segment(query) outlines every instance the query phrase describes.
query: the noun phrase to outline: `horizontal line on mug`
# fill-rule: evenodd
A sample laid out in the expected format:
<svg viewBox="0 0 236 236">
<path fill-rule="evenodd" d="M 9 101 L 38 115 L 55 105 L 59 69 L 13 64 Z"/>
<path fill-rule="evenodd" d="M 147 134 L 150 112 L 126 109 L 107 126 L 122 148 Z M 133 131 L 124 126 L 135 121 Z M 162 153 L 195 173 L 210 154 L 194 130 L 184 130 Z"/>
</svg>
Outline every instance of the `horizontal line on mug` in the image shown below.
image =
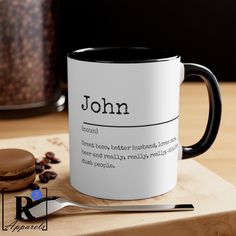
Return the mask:
<svg viewBox="0 0 236 236">
<path fill-rule="evenodd" d="M 179 118 L 179 115 L 174 118 L 170 120 L 162 122 L 151 124 L 140 125 L 128 126 L 111 125 L 100 124 L 85 122 L 82 123 L 88 125 L 103 127 L 114 128 L 131 128 L 146 127 L 155 126 L 165 124 L 173 121 Z"/>
</svg>

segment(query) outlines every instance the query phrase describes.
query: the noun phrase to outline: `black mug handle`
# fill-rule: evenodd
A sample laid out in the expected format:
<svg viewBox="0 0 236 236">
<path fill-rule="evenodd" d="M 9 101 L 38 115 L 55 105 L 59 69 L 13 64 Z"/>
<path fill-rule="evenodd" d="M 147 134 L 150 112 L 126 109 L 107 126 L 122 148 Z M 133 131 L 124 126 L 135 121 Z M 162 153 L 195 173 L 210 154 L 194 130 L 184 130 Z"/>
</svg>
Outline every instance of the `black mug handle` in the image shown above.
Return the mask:
<svg viewBox="0 0 236 236">
<path fill-rule="evenodd" d="M 182 146 L 182 159 L 186 159 L 189 158 L 194 157 L 203 153 L 208 150 L 213 143 L 217 135 L 219 128 L 220 124 L 222 107 L 221 98 L 219 87 L 217 80 L 214 74 L 207 68 L 201 65 L 189 63 L 184 63 L 185 71 L 185 78 L 192 75 L 199 77 L 203 79 L 207 87 L 209 99 L 209 114 L 206 129 L 201 139 L 196 143 L 190 146 Z"/>
</svg>

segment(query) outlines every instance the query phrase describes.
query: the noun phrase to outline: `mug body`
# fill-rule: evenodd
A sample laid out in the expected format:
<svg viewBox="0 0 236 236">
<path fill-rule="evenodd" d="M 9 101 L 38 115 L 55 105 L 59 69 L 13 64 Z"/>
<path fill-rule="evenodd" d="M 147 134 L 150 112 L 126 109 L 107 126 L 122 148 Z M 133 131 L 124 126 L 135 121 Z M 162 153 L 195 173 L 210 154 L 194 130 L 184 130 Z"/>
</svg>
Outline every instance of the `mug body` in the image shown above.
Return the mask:
<svg viewBox="0 0 236 236">
<path fill-rule="evenodd" d="M 167 51 L 157 51 L 145 48 L 98 48 L 96 49 L 84 49 L 76 51 L 68 55 L 68 80 L 69 102 L 69 129 L 70 151 L 70 183 L 77 190 L 83 193 L 100 198 L 125 200 L 132 199 L 143 199 L 163 194 L 174 188 L 177 182 L 178 139 L 179 119 L 179 87 L 183 78 L 182 67 L 179 56 Z"/>
</svg>

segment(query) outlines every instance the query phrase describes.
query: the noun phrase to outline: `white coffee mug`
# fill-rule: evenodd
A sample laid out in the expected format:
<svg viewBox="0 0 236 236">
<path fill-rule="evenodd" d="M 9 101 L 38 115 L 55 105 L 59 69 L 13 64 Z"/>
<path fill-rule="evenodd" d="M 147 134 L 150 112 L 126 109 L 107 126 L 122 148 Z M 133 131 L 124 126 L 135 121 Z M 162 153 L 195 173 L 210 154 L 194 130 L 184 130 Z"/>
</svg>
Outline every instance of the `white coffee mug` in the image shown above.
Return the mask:
<svg viewBox="0 0 236 236">
<path fill-rule="evenodd" d="M 78 50 L 68 55 L 68 73 L 70 148 L 70 182 L 75 189 L 83 193 L 100 198 L 125 200 L 132 199 L 143 199 L 163 194 L 173 189 L 177 183 L 177 160 L 196 156 L 206 151 L 214 141 L 219 128 L 221 115 L 221 99 L 217 80 L 210 70 L 200 65 L 192 64 L 182 64 L 178 55 L 168 50 L 159 50 L 141 47 L 108 47 L 104 48 L 90 48 Z M 209 116 L 206 130 L 199 142 L 191 146 L 184 147 L 179 144 L 179 101 L 180 85 L 184 78 L 184 76 L 195 75 L 205 80 L 208 90 L 210 103 L 209 110 Z"/>
</svg>

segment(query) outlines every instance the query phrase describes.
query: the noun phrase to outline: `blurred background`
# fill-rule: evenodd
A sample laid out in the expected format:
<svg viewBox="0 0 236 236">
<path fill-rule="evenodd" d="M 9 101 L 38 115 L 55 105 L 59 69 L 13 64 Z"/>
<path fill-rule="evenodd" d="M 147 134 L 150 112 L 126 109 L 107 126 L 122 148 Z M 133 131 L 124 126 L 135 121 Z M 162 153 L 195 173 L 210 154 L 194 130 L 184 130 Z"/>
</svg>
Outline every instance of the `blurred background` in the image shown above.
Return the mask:
<svg viewBox="0 0 236 236">
<path fill-rule="evenodd" d="M 158 48 L 171 48 L 176 50 L 182 57 L 182 62 L 191 62 L 200 63 L 206 66 L 214 72 L 220 81 L 235 80 L 236 66 L 236 13 L 235 15 L 236 3 L 234 0 L 223 1 L 203 0 L 192 1 L 182 0 L 174 1 L 158 0 L 119 0 L 111 1 L 107 0 L 93 1 L 61 0 L 60 5 L 61 24 L 62 55 L 64 70 L 64 77 L 66 77 L 66 53 L 73 50 L 84 47 L 114 45 L 118 46 L 123 45 L 148 46 Z"/>
</svg>

